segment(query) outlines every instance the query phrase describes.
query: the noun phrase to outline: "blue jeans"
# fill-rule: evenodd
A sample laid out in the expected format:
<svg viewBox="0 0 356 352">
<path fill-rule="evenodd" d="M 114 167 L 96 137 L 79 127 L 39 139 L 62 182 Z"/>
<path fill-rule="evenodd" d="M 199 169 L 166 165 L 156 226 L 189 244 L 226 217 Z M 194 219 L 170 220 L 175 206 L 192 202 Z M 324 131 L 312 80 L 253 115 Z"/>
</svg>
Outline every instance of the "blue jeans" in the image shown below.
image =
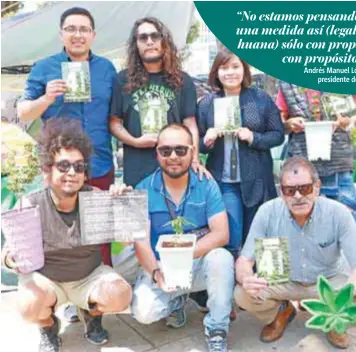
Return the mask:
<svg viewBox="0 0 356 352">
<path fill-rule="evenodd" d="M 228 215 L 229 229 L 230 236 L 229 243 L 225 248 L 227 249 L 236 257 L 241 245 L 243 230 L 243 205 L 242 203 L 240 185 L 237 183 L 225 183 L 221 182 L 219 184 L 223 199 L 226 209 Z"/>
<path fill-rule="evenodd" d="M 228 332 L 230 320 L 229 316 L 231 311 L 233 292 L 235 283 L 234 276 L 234 261 L 232 255 L 226 250 L 222 248 L 217 248 L 212 250 L 204 256 L 194 260 L 193 267 L 193 280 L 190 292 L 198 292 L 203 290 L 207 290 L 208 294 L 207 306 L 209 310 L 204 319 L 204 325 L 209 331 L 219 329 Z M 181 307 L 174 306 L 177 301 L 175 298 L 183 294 L 183 290 L 172 293 L 167 293 L 160 289 L 156 284 L 152 282 L 150 275 L 142 270 L 136 282 L 131 309 L 134 318 L 139 322 L 143 324 L 149 324 L 167 317 L 174 311 Z"/>
<path fill-rule="evenodd" d="M 321 183 L 321 188 L 320 193 L 324 195 L 329 198 L 336 200 L 350 208 L 353 216 L 356 222 L 356 192 L 353 181 L 352 172 L 341 172 L 333 175 L 324 177 L 320 177 Z"/>
</svg>

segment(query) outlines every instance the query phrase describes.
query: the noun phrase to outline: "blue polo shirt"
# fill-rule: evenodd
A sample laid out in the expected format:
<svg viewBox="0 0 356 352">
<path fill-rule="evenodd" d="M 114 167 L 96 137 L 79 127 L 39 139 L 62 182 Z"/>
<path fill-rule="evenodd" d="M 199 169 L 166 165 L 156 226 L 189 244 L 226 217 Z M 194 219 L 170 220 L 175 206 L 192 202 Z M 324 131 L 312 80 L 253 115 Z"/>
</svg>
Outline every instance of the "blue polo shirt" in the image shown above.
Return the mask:
<svg viewBox="0 0 356 352">
<path fill-rule="evenodd" d="M 113 161 L 111 143 L 111 135 L 109 131 L 109 109 L 111 102 L 113 83 L 116 76 L 116 72 L 112 63 L 105 58 L 90 53 L 89 61 L 92 101 L 87 103 L 64 103 L 64 96 L 57 97 L 55 102 L 45 111 L 41 117 L 43 122 L 52 117 L 68 117 L 80 120 L 83 130 L 87 133 L 91 140 L 93 147 L 93 154 L 91 160 L 91 170 L 90 177 L 95 178 L 103 176 L 109 172 L 113 167 Z M 55 79 L 62 79 L 61 62 L 71 61 L 64 49 L 62 52 L 39 61 L 35 63 L 29 75 L 22 98 L 24 100 L 35 100 L 45 94 L 46 84 Z"/>
<path fill-rule="evenodd" d="M 184 233 L 188 233 L 192 230 L 207 226 L 209 219 L 219 213 L 225 211 L 225 208 L 220 190 L 215 180 L 209 180 L 204 177 L 202 181 L 199 180 L 199 176 L 191 170 L 189 172 L 189 184 L 186 192 L 178 206 L 173 202 L 171 197 L 165 189 L 163 182 L 162 172 L 159 167 L 157 170 L 138 184 L 135 189 L 148 190 L 148 206 L 151 225 L 150 233 L 151 237 L 151 246 L 158 260 L 159 256 L 155 249 L 158 239 L 161 234 L 170 234 L 175 233 L 169 223 L 172 219 L 169 210 L 165 201 L 165 196 L 172 205 L 177 216 L 183 216 L 190 224 L 184 226 Z"/>
</svg>

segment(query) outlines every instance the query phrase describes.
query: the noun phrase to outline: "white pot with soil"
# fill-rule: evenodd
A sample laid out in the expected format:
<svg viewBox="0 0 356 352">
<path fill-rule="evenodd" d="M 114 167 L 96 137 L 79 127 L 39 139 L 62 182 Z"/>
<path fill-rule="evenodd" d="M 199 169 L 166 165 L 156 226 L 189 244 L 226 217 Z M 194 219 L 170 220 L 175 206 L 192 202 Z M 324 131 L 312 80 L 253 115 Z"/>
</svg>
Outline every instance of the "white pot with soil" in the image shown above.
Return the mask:
<svg viewBox="0 0 356 352">
<path fill-rule="evenodd" d="M 177 235 L 171 234 L 173 235 L 161 235 L 156 246 L 156 251 L 159 253 L 161 266 L 165 279 L 166 287 L 169 289 L 177 289 L 188 290 L 191 288 L 193 275 L 193 257 L 196 241 L 196 235 L 192 234 L 187 234 Z"/>
<path fill-rule="evenodd" d="M 322 160 L 330 160 L 331 156 L 331 150 L 333 130 L 333 121 L 319 121 L 317 122 L 305 122 L 305 131 L 307 151 L 309 160 L 314 161 L 321 159 Z"/>
<path fill-rule="evenodd" d="M 31 206 L 29 207 L 24 207 L 21 209 L 15 209 L 2 213 L 2 229 L 6 242 L 6 247 L 9 248 L 9 253 L 13 258 L 18 267 L 18 270 L 22 273 L 29 273 L 41 269 L 44 265 L 44 258 L 43 241 L 41 224 L 39 206 Z"/>
</svg>

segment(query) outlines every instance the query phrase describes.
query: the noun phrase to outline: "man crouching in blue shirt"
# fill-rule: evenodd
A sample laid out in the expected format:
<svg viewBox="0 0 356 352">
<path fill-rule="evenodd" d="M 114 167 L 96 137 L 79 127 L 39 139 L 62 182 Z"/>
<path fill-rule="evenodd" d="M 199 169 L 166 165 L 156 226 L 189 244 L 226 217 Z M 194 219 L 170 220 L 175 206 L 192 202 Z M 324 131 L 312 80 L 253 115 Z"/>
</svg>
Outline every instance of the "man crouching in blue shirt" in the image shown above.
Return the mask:
<svg viewBox="0 0 356 352">
<path fill-rule="evenodd" d="M 150 242 L 137 242 L 135 246 L 137 256 L 143 268 L 135 286 L 132 310 L 134 318 L 144 324 L 149 324 L 167 317 L 167 325 L 176 328 L 183 326 L 186 322 L 186 317 L 184 309 L 185 297 L 181 291 L 172 292 L 165 289 L 164 274 L 160 271 L 159 256 L 155 249 L 160 235 L 174 232 L 170 226 L 165 226 L 172 218 L 173 209 L 177 216 L 183 216 L 189 223 L 184 226 L 184 232 L 188 233 L 195 229 L 204 227 L 208 228 L 207 234 L 197 240 L 194 255 L 192 292 L 196 291 L 207 290 L 209 298 L 207 304 L 209 312 L 204 319 L 205 332 L 210 351 L 227 351 L 227 335 L 229 327 L 234 281 L 234 264 L 232 255 L 226 250 L 221 247 L 228 243 L 229 235 L 227 216 L 219 188 L 215 181 L 204 179 L 199 181 L 198 176 L 190 169 L 194 151 L 192 134 L 184 125 L 172 124 L 163 128 L 159 133 L 157 147 L 157 157 L 160 167 L 152 174 L 137 185 L 136 189 L 144 189 L 148 191 L 150 224 Z"/>
</svg>

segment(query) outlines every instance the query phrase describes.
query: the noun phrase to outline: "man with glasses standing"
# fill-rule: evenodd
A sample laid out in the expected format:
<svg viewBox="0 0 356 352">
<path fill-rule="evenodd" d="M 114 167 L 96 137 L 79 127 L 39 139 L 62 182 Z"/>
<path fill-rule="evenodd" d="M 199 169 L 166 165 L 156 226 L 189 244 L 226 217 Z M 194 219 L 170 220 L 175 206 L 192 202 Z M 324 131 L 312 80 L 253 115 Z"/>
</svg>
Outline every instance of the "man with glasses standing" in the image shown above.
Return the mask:
<svg viewBox="0 0 356 352">
<path fill-rule="evenodd" d="M 173 232 L 171 225 L 167 225 L 173 218 L 175 212 L 175 217 L 182 216 L 188 222 L 184 227 L 184 233 L 189 233 L 198 229 L 205 229 L 205 235 L 198 239 L 194 250 L 193 281 L 191 291 L 207 290 L 209 296 L 207 304 L 209 311 L 204 319 L 205 332 L 207 339 L 209 351 L 227 351 L 227 335 L 229 328 L 234 278 L 233 257 L 226 249 L 222 248 L 228 242 L 229 234 L 227 216 L 219 187 L 215 181 L 204 178 L 200 181 L 198 175 L 189 168 L 194 157 L 193 137 L 190 131 L 185 125 L 177 124 L 171 124 L 163 128 L 158 135 L 157 144 L 157 159 L 160 167 L 152 174 L 137 185 L 136 189 L 147 190 L 149 199 L 150 237 L 147 242 L 136 242 L 135 246 L 138 259 L 143 268 L 135 285 L 132 312 L 135 319 L 144 324 L 150 324 L 161 319 L 167 318 L 166 325 L 177 328 L 186 324 L 186 317 L 184 308 L 185 298 L 182 291 L 166 291 L 164 284 L 164 276 L 160 269 L 159 256 L 155 249 L 160 235 Z"/>
<path fill-rule="evenodd" d="M 158 166 L 155 155 L 155 147 L 157 143 L 157 134 L 150 133 L 147 127 L 156 120 L 161 127 L 171 123 L 182 123 L 188 127 L 193 134 L 195 149 L 192 165 L 194 171 L 205 172 L 205 168 L 199 163 L 198 144 L 198 131 L 195 118 L 197 97 L 195 86 L 190 76 L 182 71 L 176 47 L 169 29 L 161 22 L 155 18 L 148 17 L 136 21 L 130 35 L 128 43 L 128 68 L 120 72 L 115 86 L 111 108 L 111 121 L 110 126 L 112 134 L 124 143 L 124 183 L 134 186 L 153 172 Z"/>
<path fill-rule="evenodd" d="M 91 171 L 88 183 L 106 191 L 114 181 L 114 170 L 110 131 L 109 130 L 109 109 L 112 93 L 112 89 L 116 74 L 113 64 L 108 60 L 92 53 L 90 49 L 95 38 L 95 22 L 89 11 L 83 8 L 75 7 L 67 10 L 60 17 L 60 37 L 64 47 L 62 52 L 43 59 L 35 63 L 28 78 L 22 98 L 17 107 L 19 117 L 26 121 L 33 120 L 40 117 L 44 123 L 50 118 L 64 116 L 79 120 L 84 130 L 90 138 L 94 150 L 91 160 Z M 88 61 L 90 73 L 92 98 L 90 102 L 64 102 L 64 94 L 67 89 L 66 83 L 62 78 L 61 66 L 63 62 L 70 62 Z M 110 244 L 100 246 L 104 264 L 111 265 Z M 67 311 L 66 316 L 70 322 L 78 321 L 78 317 L 73 312 Z"/>
<path fill-rule="evenodd" d="M 91 343 L 97 345 L 105 344 L 109 340 L 108 331 L 102 327 L 102 314 L 107 313 L 117 313 L 127 308 L 131 302 L 132 292 L 130 285 L 110 267 L 102 264 L 99 245 L 81 245 L 79 218 L 78 192 L 92 192 L 92 187 L 85 184 L 87 177 L 91 144 L 89 138 L 82 130 L 78 122 L 69 118 L 54 118 L 47 122 L 41 137 L 40 146 L 40 163 L 49 187 L 31 193 L 23 199 L 23 206 L 38 205 L 40 212 L 45 262 L 44 266 L 37 271 L 26 274 L 18 273 L 16 263 L 13 259 L 13 249 L 5 244 L 2 258 L 6 267 L 16 270 L 19 275 L 18 308 L 21 315 L 26 321 L 34 323 L 40 328 L 40 352 L 60 352 L 61 340 L 58 334 L 60 330 L 60 322 L 54 313 L 59 306 L 70 300 L 79 307 L 79 313 L 84 326 L 85 337 Z M 110 193 L 115 196 L 131 189 L 131 187 L 110 185 Z"/>
<path fill-rule="evenodd" d="M 291 301 L 318 297 L 316 286 L 318 275 L 324 275 L 337 290 L 348 282 L 356 285 L 356 257 L 354 249 L 356 245 L 356 226 L 351 214 L 344 205 L 333 200 L 319 196 L 320 182 L 317 171 L 311 163 L 302 157 L 296 156 L 286 161 L 281 171 L 281 197 L 267 202 L 261 206 L 254 219 L 241 254 L 236 263 L 236 278 L 238 282 L 234 294 L 236 303 L 267 325 L 261 330 L 260 338 L 261 342 L 272 342 L 280 338 L 288 324 L 292 321 L 296 314 L 296 310 Z M 255 263 L 255 238 L 282 237 L 287 236 L 289 244 L 290 281 L 286 283 L 269 285 L 265 279 L 257 277 L 253 272 L 253 267 Z M 349 344 L 348 333 L 339 334 L 334 330 L 327 334 L 328 341 L 337 348 L 347 348 Z M 351 275 L 347 277 L 342 263 L 340 250 L 342 250 L 351 268 Z"/>
</svg>

